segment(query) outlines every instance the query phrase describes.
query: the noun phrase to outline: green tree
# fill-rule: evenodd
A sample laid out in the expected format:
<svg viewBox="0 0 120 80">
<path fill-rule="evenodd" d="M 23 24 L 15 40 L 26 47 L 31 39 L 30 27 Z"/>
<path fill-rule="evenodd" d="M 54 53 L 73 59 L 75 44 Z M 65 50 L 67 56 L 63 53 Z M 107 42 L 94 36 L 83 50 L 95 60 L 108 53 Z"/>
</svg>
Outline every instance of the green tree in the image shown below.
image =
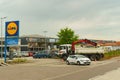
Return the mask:
<svg viewBox="0 0 120 80">
<path fill-rule="evenodd" d="M 57 37 L 58 35 L 59 39 L 58 43 L 61 44 L 70 44 L 74 41 L 78 40 L 78 36 L 76 35 L 75 34 L 73 30 L 69 28 L 66 27 L 66 28 L 61 29 L 59 33 L 58 31 Z"/>
</svg>

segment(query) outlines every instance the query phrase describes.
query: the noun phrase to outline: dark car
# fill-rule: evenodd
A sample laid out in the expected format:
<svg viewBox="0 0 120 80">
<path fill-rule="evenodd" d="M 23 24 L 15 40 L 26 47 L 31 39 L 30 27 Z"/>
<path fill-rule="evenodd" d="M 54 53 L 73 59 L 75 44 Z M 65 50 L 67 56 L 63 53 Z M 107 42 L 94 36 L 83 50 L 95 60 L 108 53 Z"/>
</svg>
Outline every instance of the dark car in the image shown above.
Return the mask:
<svg viewBox="0 0 120 80">
<path fill-rule="evenodd" d="M 33 55 L 33 58 L 51 58 L 51 55 L 45 51 L 41 51 L 36 53 Z"/>
</svg>

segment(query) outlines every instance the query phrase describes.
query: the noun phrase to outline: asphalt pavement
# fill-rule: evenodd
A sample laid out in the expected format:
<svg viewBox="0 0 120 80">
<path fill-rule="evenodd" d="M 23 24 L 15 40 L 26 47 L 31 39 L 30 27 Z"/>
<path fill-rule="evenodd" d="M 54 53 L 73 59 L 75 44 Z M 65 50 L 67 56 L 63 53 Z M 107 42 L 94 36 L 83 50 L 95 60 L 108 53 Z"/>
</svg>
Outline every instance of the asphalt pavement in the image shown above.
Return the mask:
<svg viewBox="0 0 120 80">
<path fill-rule="evenodd" d="M 118 69 L 107 72 L 103 75 L 101 75 L 94 77 L 88 80 L 120 80 L 120 68 L 118 68 Z"/>
<path fill-rule="evenodd" d="M 82 66 L 74 65 L 66 65 L 66 63 L 60 59 L 40 59 L 26 58 L 33 61 L 32 63 L 19 64 L 11 65 L 6 65 L 0 66 L 0 80 L 117 80 L 119 79 L 118 76 L 120 73 L 120 58 L 110 59 L 112 60 L 100 61 L 93 61 L 91 65 L 87 66 L 80 65 Z M 112 77 L 109 77 L 110 76 Z"/>
</svg>

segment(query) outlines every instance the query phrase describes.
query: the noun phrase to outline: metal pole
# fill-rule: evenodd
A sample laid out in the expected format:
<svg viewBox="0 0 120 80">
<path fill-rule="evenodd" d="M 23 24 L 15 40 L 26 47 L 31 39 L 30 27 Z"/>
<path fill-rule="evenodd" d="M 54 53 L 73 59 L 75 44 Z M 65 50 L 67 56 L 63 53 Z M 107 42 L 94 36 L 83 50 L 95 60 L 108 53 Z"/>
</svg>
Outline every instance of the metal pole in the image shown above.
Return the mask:
<svg viewBox="0 0 120 80">
<path fill-rule="evenodd" d="M 2 17 L 1 20 L 1 51 L 0 49 L 1 57 L 1 64 L 2 62 Z"/>
<path fill-rule="evenodd" d="M 46 49 L 46 45 L 47 47 L 46 42 L 46 35 L 47 31 L 44 31 L 45 35 L 45 51 Z"/>
<path fill-rule="evenodd" d="M 1 63 L 2 61 L 2 56 L 3 58 L 2 54 L 2 50 L 3 46 L 2 42 L 4 41 L 2 37 L 3 33 L 2 29 L 3 30 L 2 26 L 3 28 L 3 19 L 7 18 L 5 17 L 1 17 Z M 5 57 L 5 54 L 4 55 Z"/>
<path fill-rule="evenodd" d="M 6 36 L 5 37 L 5 48 L 4 53 L 5 51 L 4 61 L 6 64 L 6 59 L 7 47 Z"/>
</svg>

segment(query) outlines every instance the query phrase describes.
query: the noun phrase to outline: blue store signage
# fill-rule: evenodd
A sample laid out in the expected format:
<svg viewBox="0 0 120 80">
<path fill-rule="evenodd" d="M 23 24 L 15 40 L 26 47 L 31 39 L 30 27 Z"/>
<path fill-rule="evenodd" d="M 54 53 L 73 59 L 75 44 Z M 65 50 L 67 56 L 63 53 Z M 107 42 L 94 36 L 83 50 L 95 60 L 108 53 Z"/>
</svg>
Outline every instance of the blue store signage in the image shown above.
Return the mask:
<svg viewBox="0 0 120 80">
<path fill-rule="evenodd" d="M 14 43 L 14 45 L 18 44 L 18 39 L 16 38 L 8 38 L 6 42 L 7 42 L 7 45 L 13 45 Z"/>
<path fill-rule="evenodd" d="M 11 22 L 6 22 L 5 35 L 6 39 L 5 37 L 6 41 L 6 44 L 9 45 L 17 45 L 18 44 L 19 32 L 19 21 L 9 21 Z"/>
</svg>

